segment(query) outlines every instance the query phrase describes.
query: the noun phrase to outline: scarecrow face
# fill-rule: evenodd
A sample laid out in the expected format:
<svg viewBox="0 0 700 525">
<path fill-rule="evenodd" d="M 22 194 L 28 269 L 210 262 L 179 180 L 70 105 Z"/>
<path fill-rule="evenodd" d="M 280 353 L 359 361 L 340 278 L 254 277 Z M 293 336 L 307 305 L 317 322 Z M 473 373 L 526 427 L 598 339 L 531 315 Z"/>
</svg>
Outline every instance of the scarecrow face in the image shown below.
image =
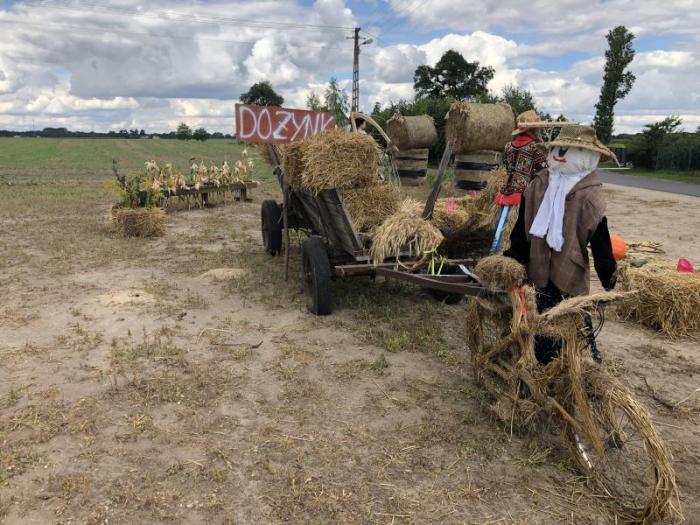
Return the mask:
<svg viewBox="0 0 700 525">
<path fill-rule="evenodd" d="M 595 170 L 600 159 L 600 154 L 594 151 L 587 149 L 572 147 L 555 147 L 550 150 L 547 158 L 549 169 L 554 172 L 564 174 L 585 173 L 589 173 Z"/>
</svg>

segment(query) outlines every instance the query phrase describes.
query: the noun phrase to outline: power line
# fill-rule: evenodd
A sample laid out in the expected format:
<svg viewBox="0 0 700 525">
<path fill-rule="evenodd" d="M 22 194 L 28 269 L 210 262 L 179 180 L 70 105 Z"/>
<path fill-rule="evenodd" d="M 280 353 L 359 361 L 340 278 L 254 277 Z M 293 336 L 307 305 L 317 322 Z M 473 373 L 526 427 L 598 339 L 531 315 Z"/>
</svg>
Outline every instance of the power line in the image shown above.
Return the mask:
<svg viewBox="0 0 700 525">
<path fill-rule="evenodd" d="M 408 15 L 412 13 L 417 7 L 421 6 L 422 0 L 416 0 L 413 6 L 408 10 L 403 13 L 396 13 L 401 16 L 400 17 L 398 21 L 397 21 L 388 28 L 384 30 L 387 32 L 399 25 L 399 24 L 403 21 L 400 19 L 408 17 Z"/>
</svg>

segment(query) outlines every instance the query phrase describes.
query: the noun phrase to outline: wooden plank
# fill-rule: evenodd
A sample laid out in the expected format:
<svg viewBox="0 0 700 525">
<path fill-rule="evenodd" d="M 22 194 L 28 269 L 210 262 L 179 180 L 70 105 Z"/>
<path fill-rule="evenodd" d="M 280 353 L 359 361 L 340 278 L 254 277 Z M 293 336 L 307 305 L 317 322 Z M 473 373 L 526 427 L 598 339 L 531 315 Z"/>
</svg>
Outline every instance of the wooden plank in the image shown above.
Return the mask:
<svg viewBox="0 0 700 525">
<path fill-rule="evenodd" d="M 337 190 L 333 189 L 321 191 L 317 197 L 320 205 L 319 207 L 327 216 L 329 221 L 326 225 L 327 230 L 334 230 L 339 242 L 339 246 L 345 251 L 352 254 L 363 249 L 358 235 L 351 221 Z"/>
</svg>

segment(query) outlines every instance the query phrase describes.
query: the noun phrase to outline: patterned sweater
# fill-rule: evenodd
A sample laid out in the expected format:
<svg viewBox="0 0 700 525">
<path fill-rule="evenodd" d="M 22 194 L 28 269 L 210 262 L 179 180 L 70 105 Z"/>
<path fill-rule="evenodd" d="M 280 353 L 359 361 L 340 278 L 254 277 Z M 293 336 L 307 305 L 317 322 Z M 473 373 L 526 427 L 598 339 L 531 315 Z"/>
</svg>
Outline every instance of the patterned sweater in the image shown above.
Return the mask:
<svg viewBox="0 0 700 525">
<path fill-rule="evenodd" d="M 504 153 L 504 161 L 507 173 L 507 178 L 504 186 L 501 190 L 502 195 L 509 195 L 515 193 L 522 193 L 527 187 L 534 174 L 547 167 L 546 156 L 542 149 L 536 143 L 533 138 L 527 135 L 520 135 L 511 142 L 507 144 Z"/>
</svg>

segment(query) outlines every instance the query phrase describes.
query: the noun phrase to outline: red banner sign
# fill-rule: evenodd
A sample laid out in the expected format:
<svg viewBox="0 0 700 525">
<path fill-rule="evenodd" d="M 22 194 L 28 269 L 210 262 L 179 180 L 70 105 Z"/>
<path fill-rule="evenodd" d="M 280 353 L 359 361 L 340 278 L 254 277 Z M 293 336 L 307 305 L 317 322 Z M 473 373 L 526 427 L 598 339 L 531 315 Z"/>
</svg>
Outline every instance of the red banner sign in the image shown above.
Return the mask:
<svg viewBox="0 0 700 525">
<path fill-rule="evenodd" d="M 242 104 L 235 104 L 236 137 L 239 142 L 246 143 L 287 143 L 298 140 L 336 128 L 335 120 L 330 113 L 277 107 Z"/>
</svg>

